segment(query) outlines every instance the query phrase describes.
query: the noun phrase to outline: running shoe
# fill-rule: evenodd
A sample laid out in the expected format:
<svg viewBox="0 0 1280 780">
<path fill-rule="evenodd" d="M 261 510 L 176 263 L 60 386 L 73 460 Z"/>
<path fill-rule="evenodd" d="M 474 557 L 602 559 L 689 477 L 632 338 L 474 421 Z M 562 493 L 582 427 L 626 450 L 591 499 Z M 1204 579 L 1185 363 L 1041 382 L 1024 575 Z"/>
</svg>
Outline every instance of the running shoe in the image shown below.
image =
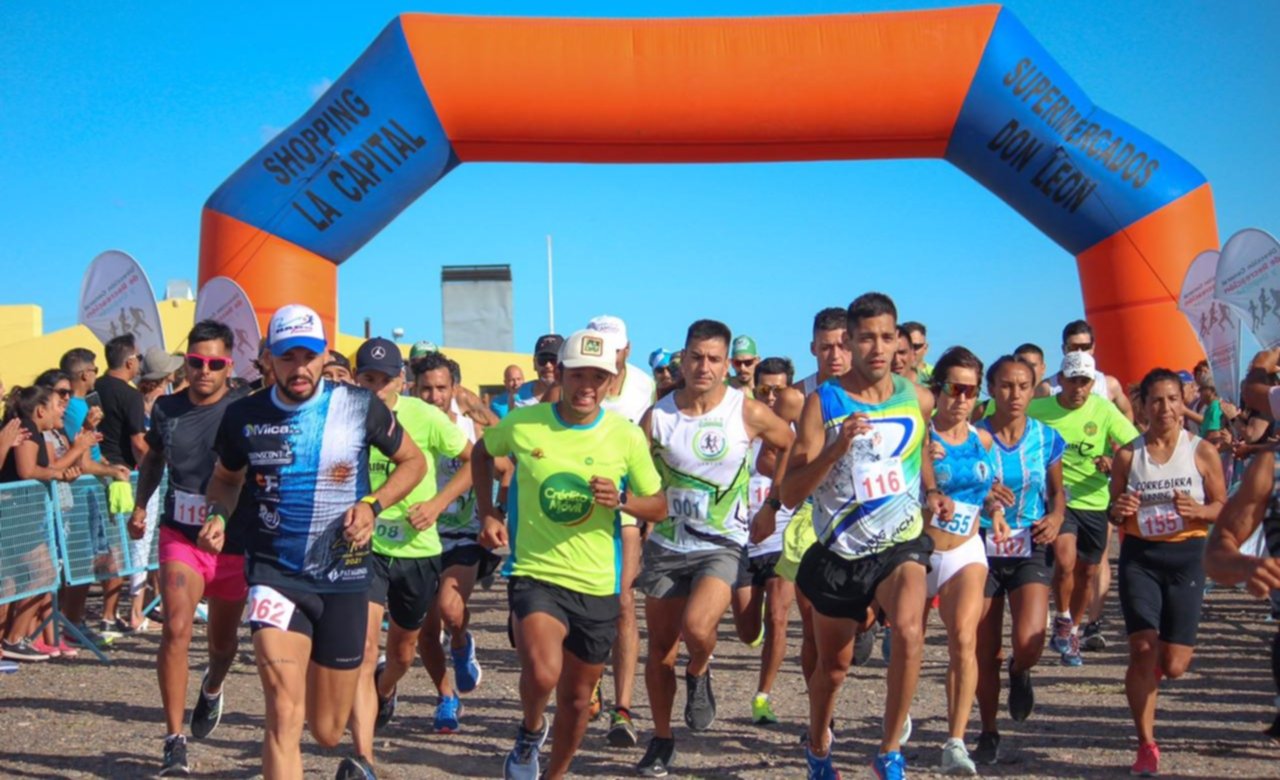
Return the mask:
<svg viewBox="0 0 1280 780">
<path fill-rule="evenodd" d="M 662 738 L 654 736 L 650 740 L 644 756 L 637 765 L 637 771 L 640 775 L 648 777 L 666 777 L 676 756 L 675 743 L 674 738 Z"/>
<path fill-rule="evenodd" d="M 52 659 L 61 657 L 61 650 L 57 647 L 44 642 L 42 637 L 34 640 L 30 640 L 31 645 L 37 652 L 45 655 Z"/>
<path fill-rule="evenodd" d="M 631 714 L 626 708 L 618 707 L 613 710 L 611 717 L 610 727 L 607 733 L 606 738 L 609 745 L 620 748 L 629 748 L 638 745 L 638 735 L 633 723 Z"/>
<path fill-rule="evenodd" d="M 0 674 L 12 674 L 18 672 L 20 668 L 19 664 L 10 660 L 0 660 Z"/>
<path fill-rule="evenodd" d="M 166 738 L 163 751 L 163 763 L 158 775 L 162 777 L 187 776 L 191 773 L 187 760 L 186 739 L 183 735 L 173 735 Z"/>
<path fill-rule="evenodd" d="M 118 636 L 108 634 L 100 633 L 89 627 L 87 624 L 82 623 L 75 626 L 75 627 L 89 644 L 96 646 L 100 649 L 104 649 L 112 644 Z M 74 634 L 68 633 L 65 640 L 74 645 L 82 646 Z"/>
<path fill-rule="evenodd" d="M 753 724 L 763 726 L 778 724 L 779 720 L 771 707 L 770 699 L 768 695 L 758 694 L 753 699 L 751 705 Z"/>
<path fill-rule="evenodd" d="M 548 719 L 544 716 L 542 729 L 538 732 L 532 732 L 525 729 L 521 722 L 518 727 L 515 743 L 504 763 L 504 780 L 538 780 L 540 773 L 539 752 L 547 737 L 550 724 Z"/>
<path fill-rule="evenodd" d="M 969 755 L 963 740 L 955 738 L 949 738 L 942 748 L 940 767 L 943 774 L 953 776 L 977 776 L 977 770 L 974 762 Z"/>
<path fill-rule="evenodd" d="M 1061 617 L 1055 617 L 1053 621 L 1052 633 L 1049 642 L 1049 649 L 1060 654 L 1066 653 L 1069 647 L 1073 624 L 1069 618 Z"/>
<path fill-rule="evenodd" d="M 603 709 L 603 700 L 601 688 L 601 681 L 597 680 L 595 687 L 593 689 L 589 707 L 589 720 L 594 720 L 599 716 Z"/>
<path fill-rule="evenodd" d="M 807 776 L 808 780 L 840 780 L 841 774 L 834 768 L 830 748 L 827 755 L 823 757 L 817 757 L 806 747 L 805 751 L 808 771 Z"/>
<path fill-rule="evenodd" d="M 984 731 L 979 734 L 976 747 L 972 754 L 972 758 L 979 764 L 988 765 L 995 765 L 999 759 L 1000 734 Z"/>
<path fill-rule="evenodd" d="M 1159 762 L 1160 754 L 1158 746 L 1154 743 L 1144 743 L 1139 745 L 1136 761 L 1131 766 L 1129 775 L 1144 777 L 1154 777 L 1159 775 Z"/>
<path fill-rule="evenodd" d="M 209 671 L 207 667 L 202 676 L 196 703 L 193 709 L 190 722 L 190 726 L 193 737 L 200 739 L 208 737 L 218 727 L 222 715 L 225 696 L 224 691 L 220 691 L 216 696 L 210 697 L 205 692 Z"/>
<path fill-rule="evenodd" d="M 334 780 L 376 780 L 376 775 L 373 768 L 367 760 L 362 757 L 344 757 L 339 765 Z"/>
<path fill-rule="evenodd" d="M 1014 721 L 1021 722 L 1027 720 L 1034 708 L 1035 698 L 1030 669 L 1015 673 L 1012 659 L 1011 657 L 1008 665 L 1009 685 L 1009 692 L 1008 705 L 1010 716 Z"/>
<path fill-rule="evenodd" d="M 474 691 L 479 685 L 482 679 L 482 669 L 477 660 L 475 643 L 469 630 L 466 634 L 466 643 L 464 648 L 450 651 L 452 659 L 455 677 L 455 683 L 458 693 L 465 694 Z"/>
<path fill-rule="evenodd" d="M 385 728 L 394 717 L 397 704 L 397 692 L 393 691 L 389 697 L 384 698 L 376 693 L 378 680 L 386 668 L 385 656 L 379 660 L 375 670 L 375 693 L 377 700 L 377 712 L 375 722 L 375 731 Z"/>
<path fill-rule="evenodd" d="M 1080 652 L 1080 638 L 1078 634 L 1072 633 L 1068 639 L 1068 649 L 1062 653 L 1060 661 L 1061 665 L 1069 667 L 1079 667 L 1083 665 L 1083 658 Z"/>
<path fill-rule="evenodd" d="M 49 655 L 38 651 L 29 639 L 24 639 L 17 642 L 0 641 L 0 653 L 6 658 L 14 661 L 29 662 L 40 662 L 47 661 L 50 657 Z"/>
<path fill-rule="evenodd" d="M 445 734 L 452 734 L 459 730 L 460 700 L 456 693 L 451 696 L 440 696 L 433 721 L 433 728 L 436 733 Z"/>
<path fill-rule="evenodd" d="M 1104 650 L 1107 646 L 1107 641 L 1102 631 L 1104 627 L 1104 618 L 1088 623 L 1083 627 L 1081 645 L 1084 650 L 1093 651 L 1097 651 Z"/>
<path fill-rule="evenodd" d="M 78 649 L 72 646 L 67 642 L 67 638 L 64 636 L 57 646 L 62 658 L 73 658 L 78 657 L 79 653 Z"/>
<path fill-rule="evenodd" d="M 870 659 L 875 646 L 876 636 L 876 629 L 874 625 L 871 628 L 857 633 L 854 641 L 854 652 L 852 662 L 854 666 L 865 666 Z M 886 652 L 886 658 L 889 656 Z"/>
<path fill-rule="evenodd" d="M 694 676 L 686 671 L 686 690 L 687 698 L 684 716 L 686 724 L 693 732 L 705 731 L 713 724 L 716 716 L 716 708 L 715 699 L 711 684 L 711 674 L 709 669 L 700 676 Z"/>
<path fill-rule="evenodd" d="M 900 750 L 888 753 L 878 754 L 872 763 L 872 768 L 878 780 L 906 780 L 906 761 Z"/>
</svg>

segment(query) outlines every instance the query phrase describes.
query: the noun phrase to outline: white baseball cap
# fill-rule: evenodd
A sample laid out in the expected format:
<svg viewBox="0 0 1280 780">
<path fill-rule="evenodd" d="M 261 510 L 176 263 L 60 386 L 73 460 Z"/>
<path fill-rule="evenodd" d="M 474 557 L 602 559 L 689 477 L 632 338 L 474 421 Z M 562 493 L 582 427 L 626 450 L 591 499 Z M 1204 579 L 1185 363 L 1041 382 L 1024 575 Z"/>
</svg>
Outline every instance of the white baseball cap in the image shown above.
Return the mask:
<svg viewBox="0 0 1280 780">
<path fill-rule="evenodd" d="M 1096 378 L 1096 364 L 1093 356 L 1083 351 L 1068 352 L 1064 357 L 1060 371 L 1063 378 L 1087 378 L 1092 379 Z"/>
<path fill-rule="evenodd" d="M 579 330 L 570 335 L 561 347 L 559 355 L 559 362 L 565 369 L 589 367 L 598 368 L 616 376 L 617 370 L 616 362 L 617 350 L 610 341 L 606 333 L 593 330 Z"/>
<path fill-rule="evenodd" d="M 611 315 L 601 315 L 590 320 L 587 326 L 587 330 L 594 331 L 604 335 L 607 340 L 617 352 L 626 348 L 629 343 L 625 322 L 621 318 Z"/>
<path fill-rule="evenodd" d="M 269 322 L 267 342 L 273 355 L 280 357 L 291 349 L 301 347 L 320 354 L 326 350 L 327 345 L 322 322 L 318 314 L 309 307 L 298 304 L 288 304 L 276 311 Z"/>
</svg>

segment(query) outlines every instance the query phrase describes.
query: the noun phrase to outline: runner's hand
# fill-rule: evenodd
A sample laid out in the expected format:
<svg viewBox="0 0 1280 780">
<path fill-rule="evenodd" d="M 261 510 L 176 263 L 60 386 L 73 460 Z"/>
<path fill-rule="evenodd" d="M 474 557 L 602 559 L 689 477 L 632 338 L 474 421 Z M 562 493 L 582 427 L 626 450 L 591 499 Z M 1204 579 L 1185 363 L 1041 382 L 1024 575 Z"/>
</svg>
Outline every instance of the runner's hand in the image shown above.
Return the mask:
<svg viewBox="0 0 1280 780">
<path fill-rule="evenodd" d="M 375 519 L 372 506 L 360 500 L 346 511 L 343 522 L 344 536 L 351 545 L 356 548 L 362 547 L 368 543 L 371 538 Z"/>
<path fill-rule="evenodd" d="M 1178 513 L 1184 518 L 1188 520 L 1196 520 L 1203 519 L 1203 513 L 1204 505 L 1196 501 L 1186 491 L 1176 491 L 1174 498 L 1174 506 Z"/>
<path fill-rule="evenodd" d="M 990 489 L 985 502 L 988 510 L 987 514 L 989 515 L 995 512 L 998 508 L 1011 507 L 1016 503 L 1016 497 L 1011 489 L 998 480 L 996 480 Z"/>
<path fill-rule="evenodd" d="M 615 509 L 619 506 L 620 492 L 616 484 L 612 481 L 603 477 L 593 476 L 590 481 L 595 503 L 607 509 Z"/>
<path fill-rule="evenodd" d="M 1114 525 L 1121 525 L 1127 519 L 1137 515 L 1141 502 L 1141 494 L 1136 492 L 1126 492 L 1113 503 L 1108 514 L 1109 521 Z"/>
<path fill-rule="evenodd" d="M 488 550 L 492 550 L 505 547 L 509 545 L 508 531 L 504 522 L 498 516 L 487 516 L 482 519 L 482 529 L 477 541 Z"/>
<path fill-rule="evenodd" d="M 848 417 L 842 422 L 839 435 L 829 445 L 833 451 L 833 455 L 838 459 L 848 452 L 851 447 L 853 439 L 859 435 L 869 433 L 873 430 L 868 417 L 864 414 L 858 413 Z"/>
<path fill-rule="evenodd" d="M 1032 525 L 1032 537 L 1037 544 L 1046 545 L 1054 543 L 1058 537 L 1064 517 L 1056 515 L 1050 515 L 1044 517 Z"/>
<path fill-rule="evenodd" d="M 197 540 L 198 547 L 203 551 L 214 554 L 220 554 L 225 544 L 225 520 L 218 515 L 206 521 L 201 528 Z"/>
<path fill-rule="evenodd" d="M 1249 557 L 1244 565 L 1247 572 L 1244 582 L 1249 592 L 1260 598 L 1269 598 L 1272 591 L 1280 588 L 1280 559 L 1272 558 L 1259 558 Z"/>
<path fill-rule="evenodd" d="M 1003 511 L 995 513 L 992 517 L 992 527 L 991 531 L 993 540 L 998 543 L 1004 541 L 1009 538 L 1011 531 L 1006 519 Z"/>
<path fill-rule="evenodd" d="M 776 510 L 771 506 L 767 504 L 760 508 L 750 523 L 749 541 L 753 544 L 759 544 L 773 534 L 776 528 Z"/>
<path fill-rule="evenodd" d="M 936 462 L 942 460 L 945 456 L 945 449 L 941 443 L 937 441 L 931 441 L 929 444 L 929 451 L 932 461 Z"/>
<path fill-rule="evenodd" d="M 938 490 L 932 490 L 927 493 L 924 504 L 926 510 L 933 517 L 945 522 L 950 520 L 954 513 L 954 501 Z"/>
<path fill-rule="evenodd" d="M 135 506 L 128 522 L 127 527 L 129 537 L 133 540 L 140 540 L 144 537 L 146 528 L 146 510 L 145 505 Z"/>
<path fill-rule="evenodd" d="M 440 506 L 434 498 L 431 500 L 410 505 L 408 509 L 407 518 L 412 526 L 419 531 L 427 530 L 437 522 L 444 508 Z"/>
<path fill-rule="evenodd" d="M 1112 462 L 1112 459 L 1108 456 L 1097 456 L 1093 461 L 1098 472 L 1105 474 L 1110 474 Z"/>
</svg>

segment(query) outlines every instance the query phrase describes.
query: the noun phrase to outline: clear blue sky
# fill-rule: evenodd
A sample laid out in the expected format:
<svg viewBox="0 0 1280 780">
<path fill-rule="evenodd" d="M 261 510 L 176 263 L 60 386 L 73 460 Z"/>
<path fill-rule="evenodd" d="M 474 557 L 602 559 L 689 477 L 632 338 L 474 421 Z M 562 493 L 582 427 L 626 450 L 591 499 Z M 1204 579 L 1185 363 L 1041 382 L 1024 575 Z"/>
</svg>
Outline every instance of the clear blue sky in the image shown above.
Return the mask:
<svg viewBox="0 0 1280 780">
<path fill-rule="evenodd" d="M 711 166 L 470 165 L 453 172 L 341 267 L 340 328 L 357 334 L 367 314 L 380 334 L 404 326 L 408 339 L 440 339 L 440 265 L 509 262 L 515 275 L 516 347 L 527 351 L 546 325 L 545 234 L 555 236 L 557 327 L 565 333 L 601 312 L 627 319 L 637 353 L 679 345 L 688 321 L 711 316 L 757 338 L 765 354 L 791 354 L 805 372 L 811 313 L 876 288 L 895 296 L 903 318 L 927 322 L 934 358 L 949 344 L 963 343 L 989 359 L 1028 339 L 1055 355 L 1061 325 L 1083 314 L 1074 260 L 986 190 L 940 160 Z M 5 277 L 0 303 L 40 303 L 48 330 L 74 323 L 81 274 L 92 256 L 107 248 L 125 249 L 139 259 L 160 294 L 167 279 L 196 279 L 200 206 L 216 187 L 278 130 L 301 115 L 328 81 L 341 75 L 395 14 L 408 11 L 567 16 L 717 16 L 893 10 L 955 4 L 877 0 L 872 2 L 532 3 L 493 2 L 248 4 L 50 3 L 11 5 L 0 16 L 0 265 Z M 1149 133 L 1195 164 L 1214 186 L 1222 239 L 1243 227 L 1280 228 L 1280 160 L 1275 139 L 1280 91 L 1280 2 L 1024 2 L 1008 3 L 1029 30 L 1098 104 Z"/>
</svg>

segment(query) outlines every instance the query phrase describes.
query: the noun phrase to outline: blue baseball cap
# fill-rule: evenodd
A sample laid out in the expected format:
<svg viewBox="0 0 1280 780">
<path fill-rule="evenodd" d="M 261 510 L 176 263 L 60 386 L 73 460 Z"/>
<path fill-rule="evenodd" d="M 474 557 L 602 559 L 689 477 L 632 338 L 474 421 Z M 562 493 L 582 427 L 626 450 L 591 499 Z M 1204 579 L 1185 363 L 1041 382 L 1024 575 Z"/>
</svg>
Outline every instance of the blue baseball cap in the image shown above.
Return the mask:
<svg viewBox="0 0 1280 780">
<path fill-rule="evenodd" d="M 273 355 L 280 357 L 293 348 L 304 348 L 316 353 L 324 353 L 327 345 L 322 322 L 318 314 L 308 307 L 297 304 L 290 304 L 282 307 L 273 315 L 269 323 L 267 343 Z"/>
<path fill-rule="evenodd" d="M 655 370 L 670 365 L 674 353 L 661 348 L 653 351 L 650 355 L 648 360 L 651 370 Z"/>
</svg>

